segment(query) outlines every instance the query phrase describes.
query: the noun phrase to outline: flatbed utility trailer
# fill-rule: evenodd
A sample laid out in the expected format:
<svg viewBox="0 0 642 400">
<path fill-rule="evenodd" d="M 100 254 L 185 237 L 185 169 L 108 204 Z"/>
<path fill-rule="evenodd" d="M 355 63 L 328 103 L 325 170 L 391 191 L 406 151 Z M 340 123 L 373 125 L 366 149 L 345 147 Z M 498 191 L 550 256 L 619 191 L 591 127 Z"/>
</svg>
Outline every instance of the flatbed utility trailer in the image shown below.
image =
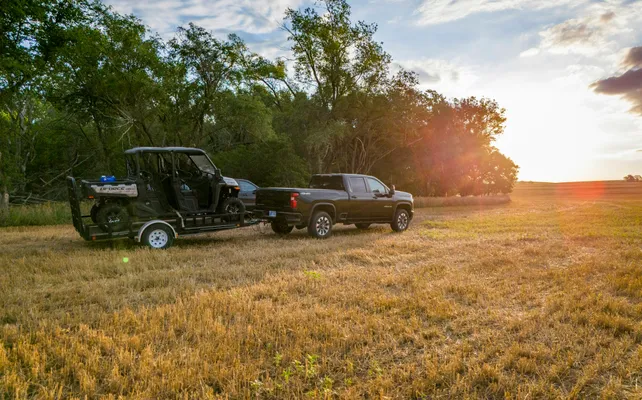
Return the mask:
<svg viewBox="0 0 642 400">
<path fill-rule="evenodd" d="M 112 226 L 122 226 L 122 223 L 118 224 L 106 223 L 98 224 L 92 222 L 92 215 L 82 215 L 80 204 L 82 198 L 74 177 L 67 177 L 69 203 L 71 209 L 73 225 L 82 238 L 88 241 L 95 241 L 121 239 L 129 238 L 153 248 L 162 249 L 170 247 L 175 239 L 180 236 L 233 229 L 258 224 L 260 220 L 250 219 L 251 214 L 246 212 L 234 214 L 223 214 L 208 212 L 199 212 L 189 213 L 176 211 L 147 218 L 140 218 L 132 219 L 127 222 L 126 229 L 113 230 Z"/>
</svg>

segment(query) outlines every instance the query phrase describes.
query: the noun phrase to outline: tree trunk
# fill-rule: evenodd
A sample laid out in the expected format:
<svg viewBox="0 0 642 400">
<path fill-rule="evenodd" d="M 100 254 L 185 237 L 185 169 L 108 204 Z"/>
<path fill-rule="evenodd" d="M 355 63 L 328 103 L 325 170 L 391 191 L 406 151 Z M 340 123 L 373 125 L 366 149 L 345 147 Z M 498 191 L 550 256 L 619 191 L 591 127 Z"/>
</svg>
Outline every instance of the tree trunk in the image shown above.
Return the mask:
<svg viewBox="0 0 642 400">
<path fill-rule="evenodd" d="M 0 201 L 0 217 L 8 210 L 9 204 L 9 196 L 7 184 L 3 173 L 2 166 L 2 152 L 0 152 L 0 181 L 2 185 L 2 191 Z"/>
<path fill-rule="evenodd" d="M 2 195 L 2 199 L 0 201 L 0 212 L 4 212 L 8 210 L 9 204 L 9 196 L 8 189 L 6 185 L 3 185 Z"/>
</svg>

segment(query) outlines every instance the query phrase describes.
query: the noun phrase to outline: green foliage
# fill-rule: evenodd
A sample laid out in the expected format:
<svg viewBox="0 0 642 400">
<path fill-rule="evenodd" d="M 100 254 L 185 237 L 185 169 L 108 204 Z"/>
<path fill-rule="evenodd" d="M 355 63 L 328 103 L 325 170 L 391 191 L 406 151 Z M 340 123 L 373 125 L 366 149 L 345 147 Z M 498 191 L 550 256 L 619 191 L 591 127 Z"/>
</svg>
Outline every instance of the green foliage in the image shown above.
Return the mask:
<svg viewBox="0 0 642 400">
<path fill-rule="evenodd" d="M 505 113 L 494 100 L 471 98 L 448 100 L 436 92 L 419 90 L 417 76 L 410 70 L 391 75 L 389 69 L 392 58 L 375 39 L 377 25 L 351 19 L 351 8 L 345 0 L 326 0 L 310 8 L 285 10 L 284 23 L 294 62 L 290 73 L 283 59 L 268 60 L 254 53 L 233 33 L 223 39 L 194 24 L 179 28 L 174 39 L 166 41 L 151 33 L 138 18 L 119 14 L 96 0 L 17 0 L 3 6 L 0 22 L 0 195 L 33 195 L 48 199 L 65 199 L 64 177 L 70 174 L 83 177 L 124 173 L 123 150 L 136 146 L 191 146 L 204 148 L 213 155 L 225 175 L 248 178 L 263 186 L 306 184 L 311 173 L 340 172 L 372 174 L 418 195 L 490 194 L 510 191 L 516 179 L 517 166 L 492 146 L 495 139 L 504 132 Z"/>
<path fill-rule="evenodd" d="M 235 177 L 248 179 L 260 186 L 286 186 L 291 187 L 306 186 L 310 176 L 305 161 L 295 153 L 291 144 L 285 139 L 275 139 L 246 146 L 237 147 L 233 150 L 217 153 L 212 157 L 217 166 L 222 166 L 226 175 Z"/>
<path fill-rule="evenodd" d="M 37 205 L 16 205 L 9 208 L 8 212 L 4 213 L 0 213 L 0 226 L 4 227 L 9 226 L 53 225 L 64 224 L 68 224 L 71 220 L 71 213 L 69 204 L 61 202 L 53 202 Z"/>
</svg>

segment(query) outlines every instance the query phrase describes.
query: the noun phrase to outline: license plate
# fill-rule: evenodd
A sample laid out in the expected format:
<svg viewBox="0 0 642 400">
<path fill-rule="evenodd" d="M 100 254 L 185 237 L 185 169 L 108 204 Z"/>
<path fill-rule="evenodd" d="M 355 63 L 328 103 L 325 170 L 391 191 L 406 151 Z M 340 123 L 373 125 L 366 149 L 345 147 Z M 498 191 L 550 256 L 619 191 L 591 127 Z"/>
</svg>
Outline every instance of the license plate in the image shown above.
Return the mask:
<svg viewBox="0 0 642 400">
<path fill-rule="evenodd" d="M 277 216 L 277 212 L 275 211 L 269 211 L 269 215 L 267 216 L 271 217 L 275 217 Z"/>
</svg>

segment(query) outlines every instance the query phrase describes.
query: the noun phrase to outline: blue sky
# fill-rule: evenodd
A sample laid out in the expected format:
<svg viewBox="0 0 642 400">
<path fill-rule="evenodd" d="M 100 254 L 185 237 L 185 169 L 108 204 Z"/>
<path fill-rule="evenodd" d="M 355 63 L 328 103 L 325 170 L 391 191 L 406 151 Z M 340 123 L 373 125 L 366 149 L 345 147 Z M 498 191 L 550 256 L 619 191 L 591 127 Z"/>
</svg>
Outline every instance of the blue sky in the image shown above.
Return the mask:
<svg viewBox="0 0 642 400">
<path fill-rule="evenodd" d="M 353 19 L 378 23 L 376 38 L 393 57 L 393 69 L 399 66 L 419 72 L 422 88 L 436 90 L 449 97 L 482 96 L 496 99 L 507 111 L 507 128 L 496 145 L 520 166 L 520 180 L 554 181 L 620 179 L 628 173 L 642 174 L 642 70 L 642 50 L 636 51 L 642 44 L 642 0 L 359 0 L 351 2 Z M 193 22 L 223 36 L 230 32 L 238 33 L 253 50 L 271 58 L 288 56 L 286 36 L 279 28 L 285 9 L 309 6 L 309 0 L 160 0 L 152 2 L 125 0 L 104 0 L 118 11 L 135 14 L 154 31 L 166 38 L 171 37 L 177 26 Z"/>
</svg>

